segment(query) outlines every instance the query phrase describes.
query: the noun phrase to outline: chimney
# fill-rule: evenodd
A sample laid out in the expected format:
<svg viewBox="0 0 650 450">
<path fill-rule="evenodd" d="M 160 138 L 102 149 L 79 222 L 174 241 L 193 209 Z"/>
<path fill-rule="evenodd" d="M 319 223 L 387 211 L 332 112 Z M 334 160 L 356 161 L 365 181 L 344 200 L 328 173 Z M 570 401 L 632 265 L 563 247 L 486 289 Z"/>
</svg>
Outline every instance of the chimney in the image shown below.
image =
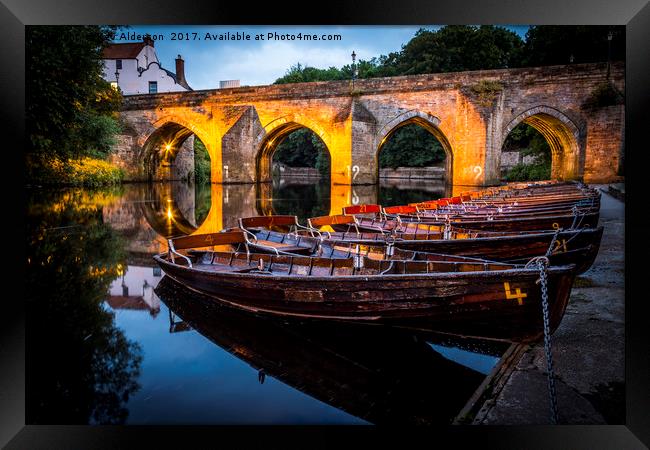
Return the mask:
<svg viewBox="0 0 650 450">
<path fill-rule="evenodd" d="M 179 84 L 186 84 L 186 82 L 184 72 L 184 60 L 182 59 L 180 54 L 179 54 L 175 61 L 176 65 L 176 74 L 177 80 Z"/>
<path fill-rule="evenodd" d="M 146 45 L 153 47 L 154 47 L 154 42 L 150 35 L 148 34 L 144 36 L 143 41 L 145 44 Z"/>
</svg>

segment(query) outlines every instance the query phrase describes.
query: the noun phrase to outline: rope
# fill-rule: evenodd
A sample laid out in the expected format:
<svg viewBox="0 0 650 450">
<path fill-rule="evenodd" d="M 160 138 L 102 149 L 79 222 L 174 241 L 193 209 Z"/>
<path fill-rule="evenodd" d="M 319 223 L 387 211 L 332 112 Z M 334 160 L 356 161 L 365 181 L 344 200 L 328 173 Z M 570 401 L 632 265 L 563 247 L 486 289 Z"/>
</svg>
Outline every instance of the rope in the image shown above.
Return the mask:
<svg viewBox="0 0 650 450">
<path fill-rule="evenodd" d="M 551 256 L 553 252 L 553 249 L 557 240 L 557 238 L 561 230 L 559 227 L 554 234 L 549 247 L 545 255 L 547 258 Z"/>
</svg>

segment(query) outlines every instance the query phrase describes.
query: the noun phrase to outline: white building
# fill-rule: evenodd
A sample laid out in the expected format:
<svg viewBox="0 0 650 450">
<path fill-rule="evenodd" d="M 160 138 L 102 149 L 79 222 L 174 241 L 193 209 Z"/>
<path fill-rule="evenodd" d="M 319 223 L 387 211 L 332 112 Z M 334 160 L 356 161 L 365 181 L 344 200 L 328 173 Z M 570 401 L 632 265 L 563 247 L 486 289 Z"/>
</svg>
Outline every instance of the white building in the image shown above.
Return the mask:
<svg viewBox="0 0 650 450">
<path fill-rule="evenodd" d="M 220 81 L 220 87 L 221 89 L 226 88 L 235 88 L 240 87 L 240 80 L 222 80 L 224 81 Z"/>
<path fill-rule="evenodd" d="M 142 42 L 114 44 L 104 49 L 103 56 L 104 64 L 103 77 L 115 87 L 119 86 L 124 95 L 164 92 L 192 91 L 185 78 L 184 69 L 184 61 L 179 54 L 175 61 L 176 65 L 176 72 L 174 73 L 162 67 L 154 48 L 154 42 L 148 35 Z"/>
</svg>

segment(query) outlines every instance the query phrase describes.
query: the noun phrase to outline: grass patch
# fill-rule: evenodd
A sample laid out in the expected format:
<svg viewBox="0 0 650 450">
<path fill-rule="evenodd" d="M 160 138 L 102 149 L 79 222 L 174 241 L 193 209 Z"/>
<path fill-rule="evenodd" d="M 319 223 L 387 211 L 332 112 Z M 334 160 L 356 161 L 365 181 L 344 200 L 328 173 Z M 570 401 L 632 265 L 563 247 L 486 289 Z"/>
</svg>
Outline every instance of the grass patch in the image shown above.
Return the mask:
<svg viewBox="0 0 650 450">
<path fill-rule="evenodd" d="M 574 287 L 577 288 L 584 288 L 593 287 L 594 283 L 592 279 L 585 277 L 583 277 L 579 276 L 575 278 L 574 283 Z"/>
<path fill-rule="evenodd" d="M 551 173 L 551 163 L 550 162 L 546 162 L 535 164 L 518 164 L 512 167 L 504 177 L 506 181 L 533 181 L 546 180 L 550 179 Z"/>
<path fill-rule="evenodd" d="M 494 101 L 502 90 L 503 90 L 503 86 L 500 82 L 491 80 L 481 80 L 475 84 L 470 87 L 471 91 L 478 97 L 478 103 L 482 106 L 487 107 L 491 107 Z"/>
<path fill-rule="evenodd" d="M 27 157 L 27 168 L 28 182 L 36 184 L 47 185 L 78 186 L 94 187 L 121 183 L 124 177 L 124 173 L 122 169 L 105 160 L 86 156 L 81 158 L 71 159 L 64 159 L 56 157 Z"/>
</svg>

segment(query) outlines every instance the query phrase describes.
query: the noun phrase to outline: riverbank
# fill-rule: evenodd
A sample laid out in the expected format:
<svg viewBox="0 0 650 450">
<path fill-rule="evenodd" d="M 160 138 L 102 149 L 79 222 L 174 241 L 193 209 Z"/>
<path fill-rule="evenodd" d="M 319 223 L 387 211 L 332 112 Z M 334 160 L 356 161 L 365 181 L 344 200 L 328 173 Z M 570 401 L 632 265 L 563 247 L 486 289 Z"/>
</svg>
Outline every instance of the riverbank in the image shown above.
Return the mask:
<svg viewBox="0 0 650 450">
<path fill-rule="evenodd" d="M 72 159 L 64 159 L 53 157 L 42 157 L 34 156 L 27 158 L 26 164 L 28 184 L 33 185 L 52 186 L 57 187 L 80 186 L 91 187 L 110 186 L 122 183 L 124 179 L 124 171 L 108 161 L 102 159 L 87 157 Z"/>
<path fill-rule="evenodd" d="M 591 269 L 576 279 L 564 318 L 552 338 L 554 371 L 560 424 L 625 424 L 624 343 L 624 304 L 625 300 L 624 269 L 625 256 L 624 249 L 624 203 L 609 194 L 608 185 L 598 186 L 602 193 L 600 224 L 605 227 L 598 256 Z M 464 410 L 466 416 L 457 418 L 457 422 L 490 425 L 514 425 L 551 424 L 551 419 L 544 346 L 542 342 L 531 346 L 514 346 L 489 382 Z"/>
</svg>

